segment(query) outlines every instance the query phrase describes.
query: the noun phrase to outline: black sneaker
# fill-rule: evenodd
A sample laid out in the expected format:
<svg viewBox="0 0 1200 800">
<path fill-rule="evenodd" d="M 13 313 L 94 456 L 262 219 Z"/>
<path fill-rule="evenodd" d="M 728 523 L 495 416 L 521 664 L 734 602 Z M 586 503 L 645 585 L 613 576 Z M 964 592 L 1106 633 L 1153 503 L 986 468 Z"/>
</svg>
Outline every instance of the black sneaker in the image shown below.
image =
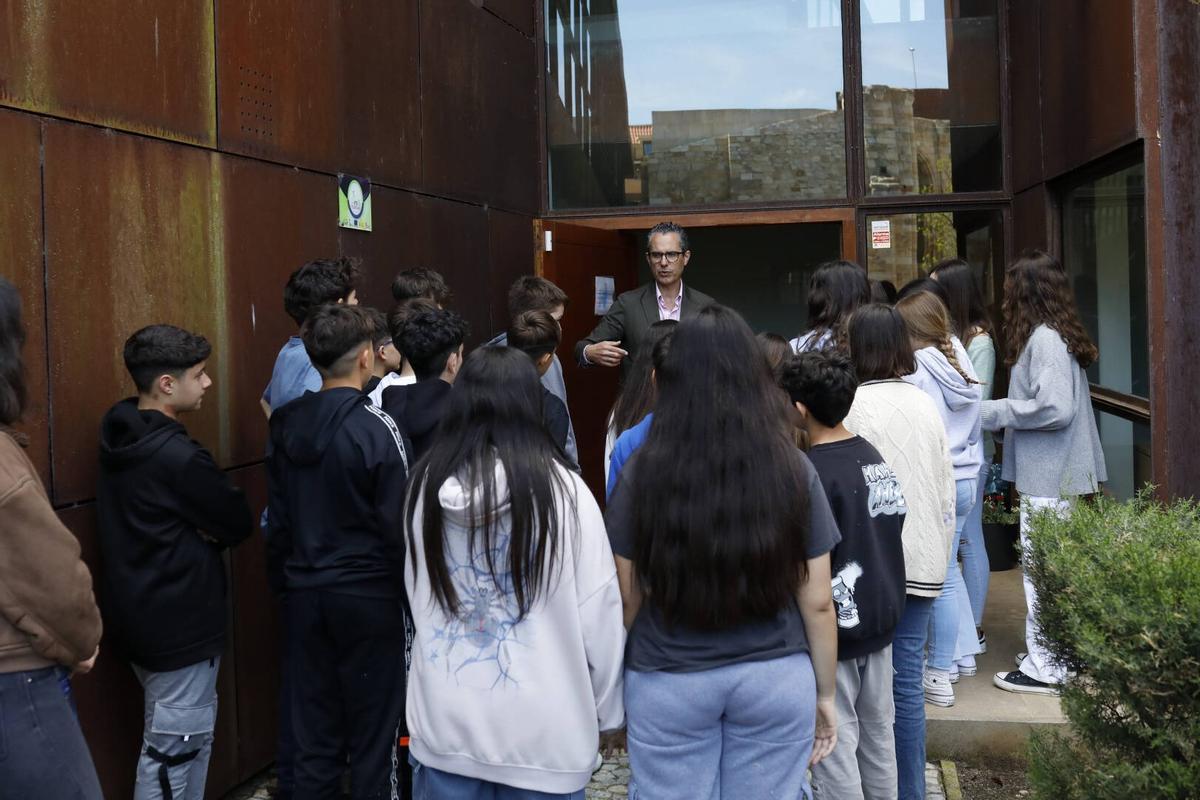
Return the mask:
<svg viewBox="0 0 1200 800">
<path fill-rule="evenodd" d="M 1017 670 L 1006 673 L 996 673 L 993 679 L 994 685 L 1003 690 L 1016 693 L 1037 694 L 1055 696 L 1060 695 L 1060 687 L 1055 684 L 1045 683 L 1032 678 Z"/>
</svg>

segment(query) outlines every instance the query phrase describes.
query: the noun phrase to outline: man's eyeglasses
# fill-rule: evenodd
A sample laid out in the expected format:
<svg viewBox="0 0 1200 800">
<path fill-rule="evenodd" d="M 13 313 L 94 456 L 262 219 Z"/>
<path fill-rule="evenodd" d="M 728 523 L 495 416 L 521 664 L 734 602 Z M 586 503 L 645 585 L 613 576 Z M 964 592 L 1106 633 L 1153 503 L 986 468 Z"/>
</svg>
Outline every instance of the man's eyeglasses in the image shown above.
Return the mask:
<svg viewBox="0 0 1200 800">
<path fill-rule="evenodd" d="M 667 251 L 661 252 L 651 251 L 647 251 L 646 254 L 649 261 L 656 262 L 664 260 L 668 263 L 672 264 L 679 260 L 682 255 L 682 251 Z"/>
</svg>

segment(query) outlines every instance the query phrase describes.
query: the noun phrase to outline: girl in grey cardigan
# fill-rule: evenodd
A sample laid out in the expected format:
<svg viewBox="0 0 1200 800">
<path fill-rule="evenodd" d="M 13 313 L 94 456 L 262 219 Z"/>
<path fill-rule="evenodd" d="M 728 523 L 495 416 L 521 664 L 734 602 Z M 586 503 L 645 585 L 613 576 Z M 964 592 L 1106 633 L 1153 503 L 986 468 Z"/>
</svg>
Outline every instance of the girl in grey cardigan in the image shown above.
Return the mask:
<svg viewBox="0 0 1200 800">
<path fill-rule="evenodd" d="M 1007 362 L 1011 365 L 1008 398 L 983 402 L 981 412 L 983 429 L 1004 432 L 1003 477 L 1014 483 L 1021 496 L 1021 547 L 1026 547 L 1030 515 L 1043 508 L 1067 515 L 1076 497 L 1096 492 L 1107 475 L 1091 402 L 1085 368 L 1095 361 L 1099 353 L 1078 318 L 1065 272 L 1057 261 L 1042 251 L 1029 251 L 1010 266 L 1006 278 L 1004 310 L 1008 336 Z M 1026 643 L 1028 650 L 1017 672 L 997 673 L 993 682 L 1000 688 L 1013 692 L 1055 694 L 1064 677 L 1063 670 L 1037 642 L 1036 593 L 1028 577 L 1024 581 L 1027 604 Z"/>
</svg>

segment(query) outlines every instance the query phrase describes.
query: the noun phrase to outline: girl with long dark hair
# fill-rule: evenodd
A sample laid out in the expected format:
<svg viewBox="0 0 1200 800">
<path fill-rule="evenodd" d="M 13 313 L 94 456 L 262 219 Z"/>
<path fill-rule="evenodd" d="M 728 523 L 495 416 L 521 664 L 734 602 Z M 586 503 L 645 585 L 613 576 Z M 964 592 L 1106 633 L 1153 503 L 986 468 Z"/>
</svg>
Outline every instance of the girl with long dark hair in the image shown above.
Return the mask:
<svg viewBox="0 0 1200 800">
<path fill-rule="evenodd" d="M 1095 493 L 1108 474 L 1098 435 L 1085 369 L 1098 359 L 1098 351 L 1080 321 L 1065 272 L 1057 260 L 1039 249 L 1024 253 L 1007 268 L 1003 308 L 1006 331 L 1006 362 L 1010 367 L 1008 397 L 982 403 L 983 429 L 1004 432 L 1003 478 L 1013 482 L 1021 496 L 1021 541 L 1026 552 L 1030 516 L 1040 510 L 1066 516 L 1077 496 Z M 1026 652 L 1017 671 L 996 674 L 993 681 L 999 688 L 1020 693 L 1056 694 L 1066 674 L 1039 642 L 1036 590 L 1027 575 L 1023 581 L 1027 605 Z"/>
<path fill-rule="evenodd" d="M 13 428 L 25 410 L 27 395 L 21 351 L 25 339 L 19 295 L 13 284 L 0 277 L 0 550 L 4 555 L 0 560 L 0 744 L 7 742 L 7 754 L 0 761 L 0 793 L 7 797 L 68 797 L 100 800 L 102 794 L 96 771 L 70 700 L 68 676 L 89 671 L 97 658 L 101 633 L 101 616 L 93 598 L 91 574 L 80 558 L 80 546 L 74 535 L 64 527 L 52 507 L 38 473 L 24 451 L 29 438 Z"/>
<path fill-rule="evenodd" d="M 649 326 L 645 341 L 637 352 L 629 372 L 620 388 L 618 396 L 610 413 L 605 445 L 604 472 L 606 479 L 609 474 L 613 447 L 621 434 L 637 425 L 652 411 L 657 396 L 653 379 L 653 352 L 656 344 L 677 325 L 678 321 L 669 319 L 656 321 Z"/>
<path fill-rule="evenodd" d="M 514 348 L 479 348 L 466 359 L 454 385 L 436 444 L 412 469 L 405 509 L 405 585 L 416 628 L 407 698 L 415 797 L 463 797 L 504 787 L 505 797 L 559 797 L 580 800 L 595 765 L 599 732 L 620 729 L 623 719 L 621 667 L 625 638 L 616 572 L 601 513 L 581 478 L 572 472 L 541 423 L 542 387 L 531 359 Z"/>
<path fill-rule="evenodd" d="M 866 270 L 854 263 L 836 259 L 820 265 L 811 276 L 808 297 L 808 330 L 789 341 L 795 353 L 840 347 L 844 343 L 846 321 L 859 306 L 870 302 L 871 289 Z"/>
<path fill-rule="evenodd" d="M 941 262 L 931 270 L 930 276 L 945 291 L 950 319 L 955 335 L 964 346 L 979 383 L 982 401 L 991 400 L 995 372 L 996 354 L 989 317 L 970 265 L 962 259 L 950 259 Z M 978 481 L 975 504 L 968 515 L 960 542 L 963 578 L 968 597 L 974 631 L 974 642 L 960 641 L 959 653 L 966 653 L 974 646 L 986 653 L 986 638 L 982 626 L 982 622 L 990 579 L 990 567 L 983 537 L 982 522 L 983 497 L 991 464 L 994 456 L 994 443 L 990 434 L 984 433 L 982 437 L 984 450 Z M 965 656 L 957 663 L 963 674 L 975 674 L 974 656 Z"/>
<path fill-rule="evenodd" d="M 814 467 L 793 444 L 782 413 L 783 395 L 774 385 L 766 360 L 745 321 L 728 307 L 712 306 L 678 325 L 663 368 L 656 373 L 659 396 L 648 438 L 627 464 L 605 516 L 617 561 L 630 636 L 626 659 L 626 703 L 633 790 L 655 799 L 710 797 L 804 797 L 808 791 L 806 769 L 830 751 L 836 740 L 835 680 L 836 629 L 828 554 L 840 537 Z"/>
<path fill-rule="evenodd" d="M 931 397 L 904 379 L 918 369 L 904 319 L 896 309 L 882 304 L 871 304 L 859 309 L 848 321 L 848 347 L 860 383 L 844 426 L 873 445 L 895 472 L 908 507 L 902 531 L 907 600 L 893 639 L 895 734 L 899 800 L 925 800 L 925 710 L 923 686 L 923 662 L 932 604 L 942 591 L 947 572 L 947 559 L 955 529 L 955 485 L 944 424 Z"/>
<path fill-rule="evenodd" d="M 965 350 L 951 332 L 949 317 L 944 304 L 931 292 L 917 292 L 899 300 L 895 308 L 905 322 L 917 369 L 905 378 L 926 393 L 933 401 L 945 426 L 956 488 L 955 535 L 951 548 L 945 587 L 932 606 L 929 651 L 923 682 L 926 701 L 939 706 L 952 706 L 955 700 L 951 682 L 962 612 L 970 613 L 963 577 L 957 566 L 958 543 L 976 497 L 978 476 L 982 460 L 979 385 Z M 968 652 L 972 657 L 977 651 L 977 644 Z"/>
</svg>

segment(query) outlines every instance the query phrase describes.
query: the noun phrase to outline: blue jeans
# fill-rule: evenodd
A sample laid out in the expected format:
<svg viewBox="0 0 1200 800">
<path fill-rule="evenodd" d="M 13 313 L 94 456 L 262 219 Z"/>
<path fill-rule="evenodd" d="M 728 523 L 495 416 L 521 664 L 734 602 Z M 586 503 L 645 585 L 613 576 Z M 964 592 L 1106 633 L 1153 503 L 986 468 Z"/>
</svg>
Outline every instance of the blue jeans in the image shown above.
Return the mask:
<svg viewBox="0 0 1200 800">
<path fill-rule="evenodd" d="M 808 653 L 800 653 L 771 660 L 733 664 L 692 673 L 625 671 L 628 746 L 632 776 L 629 792 L 630 800 L 733 800 L 740 798 L 800 800 L 811 796 L 806 774 L 813 743 L 816 707 L 816 683 Z"/>
<path fill-rule="evenodd" d="M 894 674 L 893 691 L 895 710 L 894 726 L 899 794 L 899 800 L 925 800 L 925 744 L 926 726 L 924 692 L 922 684 L 924 651 L 928 634 L 933 598 L 907 595 L 904 610 L 896 628 L 892 648 Z"/>
<path fill-rule="evenodd" d="M 585 800 L 584 789 L 566 794 L 556 794 L 518 788 L 450 773 L 423 765 L 411 756 L 409 760 L 413 770 L 413 800 L 502 800 Z"/>
<path fill-rule="evenodd" d="M 0 674 L 0 798 L 69 798 L 73 800 L 99 800 L 103 798 L 96 771 L 77 719 L 58 679 L 65 674 L 61 667 L 48 667 L 43 669 Z"/>
<path fill-rule="evenodd" d="M 985 462 L 980 471 L 976 493 L 976 501 L 967 517 L 960 542 L 963 578 L 970 603 L 975 627 L 981 627 L 990 579 L 990 566 L 983 536 L 982 520 L 983 502 L 990 462 Z"/>
<path fill-rule="evenodd" d="M 933 603 L 929 639 L 929 668 L 948 671 L 953 663 L 959 628 L 959 601 L 966 589 L 957 561 L 958 547 L 968 515 L 975 502 L 977 482 L 975 478 L 956 480 L 956 530 L 951 549 L 949 563 L 943 590 Z"/>
</svg>

